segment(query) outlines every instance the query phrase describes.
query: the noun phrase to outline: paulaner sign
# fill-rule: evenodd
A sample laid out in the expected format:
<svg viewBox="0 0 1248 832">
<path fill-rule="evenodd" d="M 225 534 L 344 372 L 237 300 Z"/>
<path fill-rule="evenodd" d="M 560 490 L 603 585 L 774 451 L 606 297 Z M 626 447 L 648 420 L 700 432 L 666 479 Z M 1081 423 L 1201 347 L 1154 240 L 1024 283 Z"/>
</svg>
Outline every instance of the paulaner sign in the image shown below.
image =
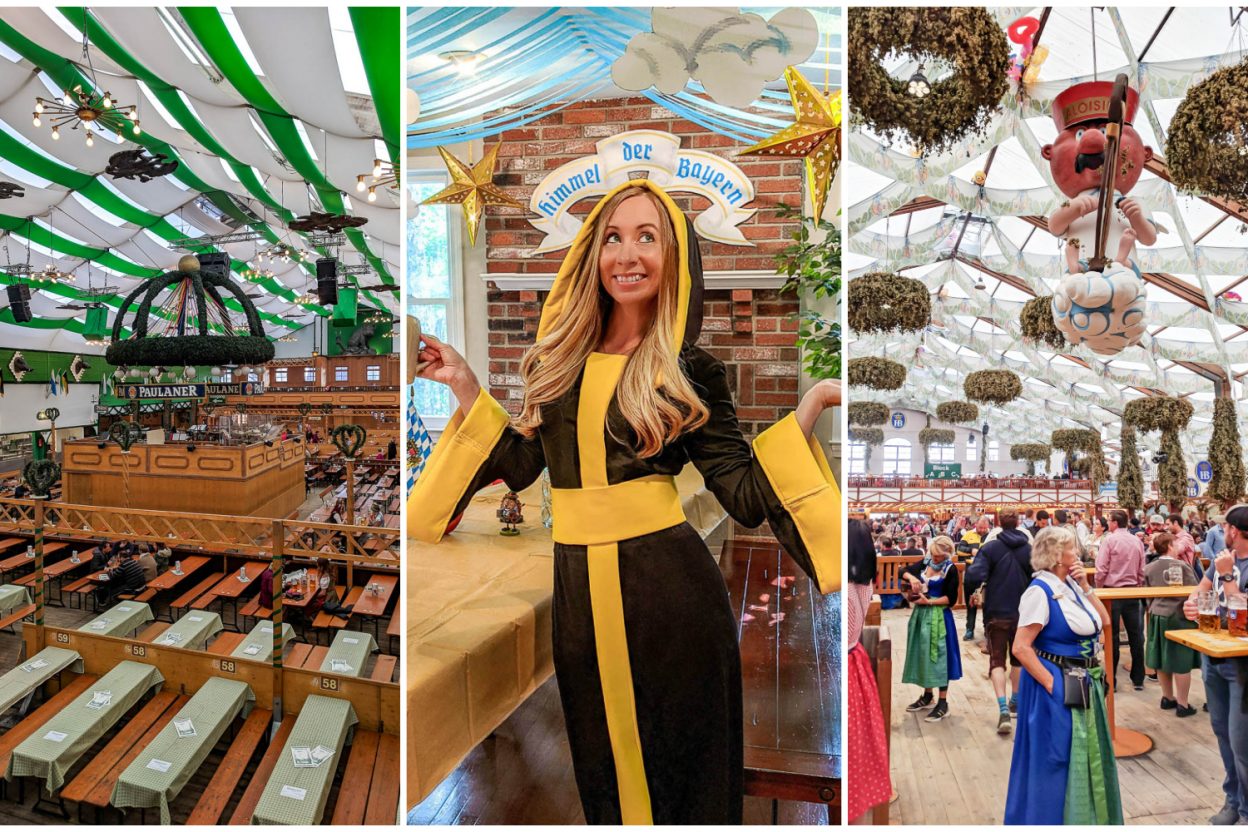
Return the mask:
<svg viewBox="0 0 1248 832">
<path fill-rule="evenodd" d="M 694 193 L 709 199 L 711 206 L 695 218 L 694 226 L 699 235 L 710 240 L 731 245 L 752 246 L 737 226 L 754 214 L 755 210 L 741 207 L 754 200 L 753 186 L 740 169 L 729 161 L 705 151 L 681 149 L 679 137 L 661 131 L 637 130 L 619 134 L 596 142 L 596 154 L 569 162 L 550 172 L 535 189 L 530 202 L 531 211 L 541 217 L 530 222 L 547 235 L 535 252 L 557 251 L 570 246 L 583 222 L 568 213 L 568 209 L 583 198 L 601 196 L 640 174 L 671 192 Z"/>
<path fill-rule="evenodd" d="M 242 382 L 240 383 L 217 383 L 161 384 L 128 384 L 118 385 L 113 392 L 117 397 L 125 399 L 200 399 L 210 396 L 241 395 L 257 395 L 263 392 L 263 386 L 254 382 Z"/>
</svg>

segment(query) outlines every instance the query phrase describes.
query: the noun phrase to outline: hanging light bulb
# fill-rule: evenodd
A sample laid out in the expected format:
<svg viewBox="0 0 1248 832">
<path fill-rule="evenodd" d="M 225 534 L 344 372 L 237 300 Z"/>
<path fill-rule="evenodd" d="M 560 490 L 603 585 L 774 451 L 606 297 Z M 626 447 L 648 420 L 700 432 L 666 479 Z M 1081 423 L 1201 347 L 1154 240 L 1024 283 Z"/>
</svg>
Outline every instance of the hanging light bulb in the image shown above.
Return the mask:
<svg viewBox="0 0 1248 832">
<path fill-rule="evenodd" d="M 137 106 L 132 106 L 127 114 L 127 118 L 133 121 L 137 121 Z"/>
<path fill-rule="evenodd" d="M 372 187 L 368 188 L 367 201 L 370 202 L 375 202 L 377 197 L 375 188 Z"/>
<path fill-rule="evenodd" d="M 363 192 L 366 186 L 365 181 L 366 176 L 362 174 L 357 176 L 357 183 L 356 188 L 357 192 Z"/>
<path fill-rule="evenodd" d="M 66 90 L 62 99 L 65 106 L 73 106 L 73 101 L 70 92 Z"/>
<path fill-rule="evenodd" d="M 59 140 L 60 136 L 58 127 L 54 126 L 52 130 L 51 137 L 54 141 Z"/>
<path fill-rule="evenodd" d="M 43 102 L 41 98 L 37 98 L 35 108 L 35 112 L 39 114 L 43 113 L 44 109 Z"/>
<path fill-rule="evenodd" d="M 93 147 L 94 141 L 92 132 L 88 129 L 86 132 L 86 143 L 85 141 L 87 147 Z"/>
<path fill-rule="evenodd" d="M 41 127 L 41 122 L 38 111 L 33 114 L 33 118 L 32 122 L 34 127 Z"/>
<path fill-rule="evenodd" d="M 911 77 L 908 84 L 908 92 L 913 96 L 920 98 L 926 97 L 931 91 L 930 84 L 922 71 L 921 65 L 919 69 Z"/>
<path fill-rule="evenodd" d="M 372 174 L 375 180 L 376 179 L 380 178 L 382 173 L 382 160 L 376 158 Z"/>
<path fill-rule="evenodd" d="M 135 135 L 139 135 L 141 131 L 140 126 L 137 120 L 136 120 L 133 127 L 133 132 Z"/>
</svg>

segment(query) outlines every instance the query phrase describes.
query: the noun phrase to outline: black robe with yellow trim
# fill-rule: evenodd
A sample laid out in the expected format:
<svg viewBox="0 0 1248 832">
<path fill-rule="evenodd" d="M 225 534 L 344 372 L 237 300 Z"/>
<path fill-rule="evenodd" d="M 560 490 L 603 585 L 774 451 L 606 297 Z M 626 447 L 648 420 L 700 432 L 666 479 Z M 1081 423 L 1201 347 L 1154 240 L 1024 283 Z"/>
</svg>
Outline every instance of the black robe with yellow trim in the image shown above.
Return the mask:
<svg viewBox="0 0 1248 832">
<path fill-rule="evenodd" d="M 539 436 L 527 439 L 510 427 L 508 413 L 483 389 L 467 413 L 457 413 L 439 441 L 409 500 L 409 536 L 435 543 L 477 490 L 500 478 L 516 491 L 528 487 L 548 468 L 555 500 L 554 660 L 583 810 L 588 823 L 740 824 L 743 798 L 743 736 L 741 674 L 737 628 L 721 573 L 703 541 L 675 505 L 671 479 L 690 461 L 731 516 L 750 528 L 766 520 L 785 549 L 828 593 L 839 586 L 838 493 L 823 453 L 789 415 L 748 444 L 740 432 L 724 365 L 704 350 L 691 345 L 700 315 L 691 310 L 679 364 L 710 413 L 708 421 L 647 459 L 636 454 L 636 438 L 620 411 L 613 392 L 627 357 L 591 354 L 576 383 L 559 401 L 543 406 Z M 686 249 L 683 296 L 701 305 L 701 277 L 695 244 Z M 666 195 L 661 196 L 680 221 L 682 247 L 693 234 Z M 561 304 L 558 279 L 544 314 Z M 619 535 L 621 527 L 646 531 Z"/>
</svg>

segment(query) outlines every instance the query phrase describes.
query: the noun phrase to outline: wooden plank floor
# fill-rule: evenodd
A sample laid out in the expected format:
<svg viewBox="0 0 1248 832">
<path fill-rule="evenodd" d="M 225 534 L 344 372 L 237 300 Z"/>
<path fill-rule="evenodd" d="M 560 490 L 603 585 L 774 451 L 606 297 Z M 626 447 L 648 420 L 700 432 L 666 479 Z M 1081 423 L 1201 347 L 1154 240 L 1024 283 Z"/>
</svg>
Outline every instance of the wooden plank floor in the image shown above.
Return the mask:
<svg viewBox="0 0 1248 832">
<path fill-rule="evenodd" d="M 408 814 L 408 824 L 501 824 L 522 825 L 539 824 L 564 825 L 585 823 L 575 784 L 556 681 L 553 677 L 524 702 L 498 730 L 475 748 L 457 769 Z M 827 814 L 822 806 L 781 801 L 779 815 L 780 824 L 827 824 Z M 745 798 L 745 823 L 754 825 L 771 824 L 771 802 L 755 798 Z"/>
<path fill-rule="evenodd" d="M 882 621 L 892 633 L 894 666 L 891 769 L 897 797 L 890 813 L 890 823 L 903 825 L 1000 824 L 1003 818 L 1014 737 L 996 734 L 996 699 L 988 677 L 988 656 L 980 651 L 983 621 L 977 622 L 977 642 L 962 642 L 963 678 L 949 686 L 950 716 L 938 723 L 924 723 L 925 712 L 907 713 L 904 707 L 918 697 L 918 687 L 900 683 L 905 659 L 908 610 L 883 611 Z M 1117 761 L 1125 821 L 1130 824 L 1204 825 L 1223 804 L 1221 785 L 1223 770 L 1207 713 L 1183 719 L 1159 708 L 1160 685 L 1148 681 L 1143 692 L 1132 691 L 1128 678 L 1129 654 L 1124 643 L 1116 705 L 1119 723 L 1147 733 L 1154 741 L 1154 750 L 1143 756 Z M 1197 709 L 1206 701 L 1199 671 L 1193 673 L 1191 701 Z M 959 634 L 965 632 L 965 614 L 955 611 Z"/>
</svg>

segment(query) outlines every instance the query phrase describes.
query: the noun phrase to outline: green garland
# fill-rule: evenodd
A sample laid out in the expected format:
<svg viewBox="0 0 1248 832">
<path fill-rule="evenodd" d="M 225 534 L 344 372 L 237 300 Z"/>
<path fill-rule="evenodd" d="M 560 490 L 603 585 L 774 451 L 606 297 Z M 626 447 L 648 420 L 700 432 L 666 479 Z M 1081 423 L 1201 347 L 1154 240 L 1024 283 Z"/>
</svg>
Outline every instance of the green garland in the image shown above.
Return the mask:
<svg viewBox="0 0 1248 832">
<path fill-rule="evenodd" d="M 1187 499 L 1187 470 L 1182 447 L 1179 440 L 1177 431 L 1164 431 L 1162 435 L 1159 451 L 1166 455 L 1166 461 L 1159 464 L 1157 481 L 1159 493 L 1171 512 L 1178 512 Z"/>
<path fill-rule="evenodd" d="M 1190 88 L 1171 119 L 1166 145 L 1166 158 L 1172 182 L 1181 190 L 1241 202 L 1248 202 L 1248 60 L 1237 65 L 1218 70 Z"/>
<path fill-rule="evenodd" d="M 1008 404 L 1020 396 L 1022 392 L 1022 382 L 1016 374 L 1008 370 L 982 370 L 969 373 L 964 381 L 963 388 L 967 399 L 980 403 L 1000 405 Z"/>
<path fill-rule="evenodd" d="M 1080 471 L 1091 481 L 1093 490 L 1099 489 L 1100 484 L 1108 478 L 1108 469 L 1105 461 L 1099 432 L 1089 429 L 1060 429 L 1052 432 L 1050 439 L 1052 447 L 1065 453 L 1072 471 Z"/>
<path fill-rule="evenodd" d="M 1124 422 L 1121 432 L 1122 457 L 1119 467 L 1117 482 L 1117 500 L 1120 506 L 1135 511 L 1142 509 L 1144 496 L 1143 487 L 1143 480 L 1136 439 L 1136 431 L 1132 426 Z"/>
<path fill-rule="evenodd" d="M 271 360 L 274 355 L 274 346 L 267 338 L 255 336 L 188 335 L 176 337 L 152 337 L 114 342 L 108 349 L 106 360 L 113 366 L 155 366 L 178 367 L 184 366 L 259 365 Z"/>
<path fill-rule="evenodd" d="M 850 386 L 862 386 L 878 390 L 896 390 L 903 386 L 907 373 L 906 367 L 900 363 L 879 357 L 851 358 L 847 363 L 847 378 Z"/>
<path fill-rule="evenodd" d="M 1138 398 L 1127 403 L 1123 412 L 1123 421 L 1142 431 L 1176 432 L 1185 428 L 1189 423 L 1194 411 L 1191 403 L 1185 399 L 1167 396 Z"/>
<path fill-rule="evenodd" d="M 1058 350 L 1065 350 L 1069 345 L 1064 335 L 1054 322 L 1052 307 L 1053 295 L 1044 295 L 1032 299 L 1025 303 L 1020 316 L 1020 323 L 1023 336 L 1027 340 L 1048 346 Z"/>
<path fill-rule="evenodd" d="M 977 405 L 962 401 L 951 401 L 939 403 L 936 408 L 936 417 L 943 422 L 954 424 L 967 424 L 977 421 L 979 416 L 979 409 Z"/>
<path fill-rule="evenodd" d="M 1053 451 L 1049 445 L 1042 443 L 1021 443 L 1011 446 L 1010 455 L 1013 461 L 1027 461 L 1027 475 L 1035 475 L 1035 463 L 1047 460 Z"/>
<path fill-rule="evenodd" d="M 31 460 L 23 470 L 23 478 L 30 489 L 31 496 L 37 498 L 45 498 L 49 496 L 49 492 L 61 476 L 61 467 L 54 460 L 46 459 Z"/>
<path fill-rule="evenodd" d="M 919 431 L 918 438 L 919 443 L 925 447 L 935 444 L 942 445 L 951 445 L 954 443 L 956 436 L 954 431 L 950 429 L 932 428 L 924 428 Z"/>
<path fill-rule="evenodd" d="M 850 426 L 848 435 L 851 442 L 864 444 L 866 447 L 864 457 L 864 470 L 869 473 L 873 447 L 879 446 L 884 443 L 884 433 L 881 428 L 865 427 L 856 427 Z"/>
<path fill-rule="evenodd" d="M 984 134 L 1009 88 L 1010 47 L 1002 27 L 986 9 L 972 7 L 916 8 L 894 7 L 849 8 L 848 14 L 847 76 L 853 122 L 866 125 L 888 141 L 909 137 L 924 155 L 951 149 L 972 133 Z M 881 64 L 895 55 L 929 66 L 936 61 L 953 67 L 952 75 L 929 84 L 930 92 L 924 96 L 910 94 L 910 78 L 894 79 Z"/>
<path fill-rule="evenodd" d="M 1236 404 L 1231 398 L 1221 397 L 1214 402 L 1213 430 L 1208 449 L 1208 459 L 1214 473 L 1206 491 L 1206 496 L 1225 504 L 1239 501 L 1244 494 L 1245 484 L 1245 469 L 1237 422 Z"/>
<path fill-rule="evenodd" d="M 850 328 L 862 333 L 903 331 L 912 332 L 923 330 L 931 321 L 930 292 L 921 281 L 886 272 L 872 272 L 848 281 L 848 321 Z"/>
<path fill-rule="evenodd" d="M 885 404 L 871 401 L 850 402 L 847 408 L 848 421 L 850 425 L 867 426 L 881 425 L 887 422 L 891 411 Z"/>
</svg>

